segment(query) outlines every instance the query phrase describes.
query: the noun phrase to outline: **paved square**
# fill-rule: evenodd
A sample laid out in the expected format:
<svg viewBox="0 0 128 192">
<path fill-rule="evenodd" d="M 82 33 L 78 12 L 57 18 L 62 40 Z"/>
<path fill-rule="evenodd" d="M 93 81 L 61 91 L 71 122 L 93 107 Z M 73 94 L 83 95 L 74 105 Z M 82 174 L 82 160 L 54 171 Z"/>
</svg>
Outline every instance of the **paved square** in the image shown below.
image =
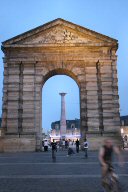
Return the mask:
<svg viewBox="0 0 128 192">
<path fill-rule="evenodd" d="M 47 152 L 33 153 L 8 153 L 0 154 L 0 192 L 101 192 L 102 190 L 100 183 L 100 166 L 98 160 L 98 156 L 97 152 L 89 152 L 89 158 L 87 159 L 84 158 L 84 154 L 85 153 L 81 152 L 70 157 L 66 157 L 67 151 L 61 152 L 57 152 L 57 159 L 56 163 L 53 163 L 51 157 L 51 151 Z M 123 168 L 119 168 L 115 159 L 114 164 L 116 169 L 120 177 L 120 181 L 123 188 L 125 192 L 128 192 L 128 152 L 125 150 L 124 155 L 125 166 Z"/>
</svg>

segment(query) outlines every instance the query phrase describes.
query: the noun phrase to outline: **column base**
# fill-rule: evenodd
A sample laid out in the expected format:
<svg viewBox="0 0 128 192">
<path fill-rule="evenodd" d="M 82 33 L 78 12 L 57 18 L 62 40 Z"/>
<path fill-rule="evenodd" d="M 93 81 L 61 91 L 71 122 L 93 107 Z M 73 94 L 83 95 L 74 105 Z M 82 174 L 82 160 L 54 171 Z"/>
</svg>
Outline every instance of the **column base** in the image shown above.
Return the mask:
<svg viewBox="0 0 128 192">
<path fill-rule="evenodd" d="M 8 134 L 4 135 L 1 139 L 0 137 L 0 152 L 23 152 L 36 151 L 36 139 L 34 134 L 24 135 L 26 134 L 21 135 L 17 134 Z"/>
<path fill-rule="evenodd" d="M 113 141 L 114 145 L 116 145 L 120 147 L 121 149 L 123 146 L 123 144 L 121 134 L 117 132 L 105 132 L 101 133 L 97 132 L 87 132 L 85 137 L 86 137 L 88 142 L 89 142 L 89 150 L 99 150 L 100 147 L 104 144 L 104 140 L 107 139 L 109 139 Z M 82 138 L 81 139 L 81 147 L 82 145 L 82 144 L 85 138 Z"/>
</svg>

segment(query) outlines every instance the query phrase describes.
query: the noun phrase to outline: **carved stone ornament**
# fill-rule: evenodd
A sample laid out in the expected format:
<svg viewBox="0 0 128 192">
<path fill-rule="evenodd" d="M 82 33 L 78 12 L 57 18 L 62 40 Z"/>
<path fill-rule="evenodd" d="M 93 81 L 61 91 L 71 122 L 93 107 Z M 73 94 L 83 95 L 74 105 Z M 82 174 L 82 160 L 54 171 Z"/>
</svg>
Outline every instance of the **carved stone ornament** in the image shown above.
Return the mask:
<svg viewBox="0 0 128 192">
<path fill-rule="evenodd" d="M 33 36 L 28 38 L 21 42 L 24 44 L 45 44 L 52 43 L 50 44 L 70 43 L 88 43 L 92 42 L 92 38 L 93 37 L 89 38 L 88 34 L 87 37 L 83 36 L 80 34 L 78 34 L 74 31 L 67 28 L 65 28 L 61 26 L 56 26 L 58 27 L 55 27 L 51 29 Z M 97 42 L 98 42 L 98 40 L 94 40 Z"/>
</svg>

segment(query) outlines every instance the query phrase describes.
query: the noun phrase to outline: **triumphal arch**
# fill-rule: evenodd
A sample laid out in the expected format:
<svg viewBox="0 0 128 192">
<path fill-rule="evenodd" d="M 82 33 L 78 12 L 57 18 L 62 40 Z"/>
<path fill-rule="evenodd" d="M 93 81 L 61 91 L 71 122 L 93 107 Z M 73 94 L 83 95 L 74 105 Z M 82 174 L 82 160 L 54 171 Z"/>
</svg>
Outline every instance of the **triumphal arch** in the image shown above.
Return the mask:
<svg viewBox="0 0 128 192">
<path fill-rule="evenodd" d="M 105 137 L 111 137 L 116 141 L 120 141 L 120 127 L 119 104 L 116 63 L 117 59 L 116 53 L 118 46 L 118 41 L 114 39 L 83 27 L 61 19 L 57 19 L 22 34 L 3 42 L 2 45 L 2 49 L 5 55 L 3 60 L 4 64 L 3 106 L 2 107 L 2 136 L 0 140 L 0 151 L 31 151 L 40 150 L 41 146 L 42 118 L 42 89 L 45 82 L 51 77 L 58 74 L 64 74 L 69 76 L 75 80 L 79 87 L 80 93 L 80 109 L 81 131 L 81 141 L 87 136 L 91 147 L 92 148 L 97 148 Z"/>
</svg>

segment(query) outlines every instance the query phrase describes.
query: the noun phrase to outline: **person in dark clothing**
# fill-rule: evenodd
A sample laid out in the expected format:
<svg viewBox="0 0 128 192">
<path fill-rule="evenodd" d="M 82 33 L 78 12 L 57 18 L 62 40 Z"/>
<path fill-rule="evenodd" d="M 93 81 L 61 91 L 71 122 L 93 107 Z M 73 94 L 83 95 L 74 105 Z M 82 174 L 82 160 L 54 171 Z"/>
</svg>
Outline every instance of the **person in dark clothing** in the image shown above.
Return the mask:
<svg viewBox="0 0 128 192">
<path fill-rule="evenodd" d="M 68 149 L 68 142 L 69 141 L 65 140 L 65 149 Z"/>
<path fill-rule="evenodd" d="M 126 134 L 124 137 L 124 141 L 127 142 L 128 140 L 128 138 Z"/>
<path fill-rule="evenodd" d="M 52 144 L 51 142 L 52 152 L 52 159 L 55 163 L 56 160 L 56 156 L 57 148 L 57 143 L 53 140 Z"/>
<path fill-rule="evenodd" d="M 77 138 L 76 143 L 76 152 L 79 153 L 79 140 Z"/>
<path fill-rule="evenodd" d="M 42 147 L 44 147 L 44 141 L 42 141 Z"/>
<path fill-rule="evenodd" d="M 101 164 L 102 172 L 102 178 L 104 178 L 106 176 L 108 169 L 111 165 L 112 168 L 112 158 L 114 153 L 118 155 L 119 164 L 120 163 L 122 162 L 122 158 L 120 154 L 119 148 L 115 146 L 114 146 L 112 141 L 108 139 L 106 139 L 103 146 L 101 148 L 99 154 L 99 160 Z"/>
</svg>

